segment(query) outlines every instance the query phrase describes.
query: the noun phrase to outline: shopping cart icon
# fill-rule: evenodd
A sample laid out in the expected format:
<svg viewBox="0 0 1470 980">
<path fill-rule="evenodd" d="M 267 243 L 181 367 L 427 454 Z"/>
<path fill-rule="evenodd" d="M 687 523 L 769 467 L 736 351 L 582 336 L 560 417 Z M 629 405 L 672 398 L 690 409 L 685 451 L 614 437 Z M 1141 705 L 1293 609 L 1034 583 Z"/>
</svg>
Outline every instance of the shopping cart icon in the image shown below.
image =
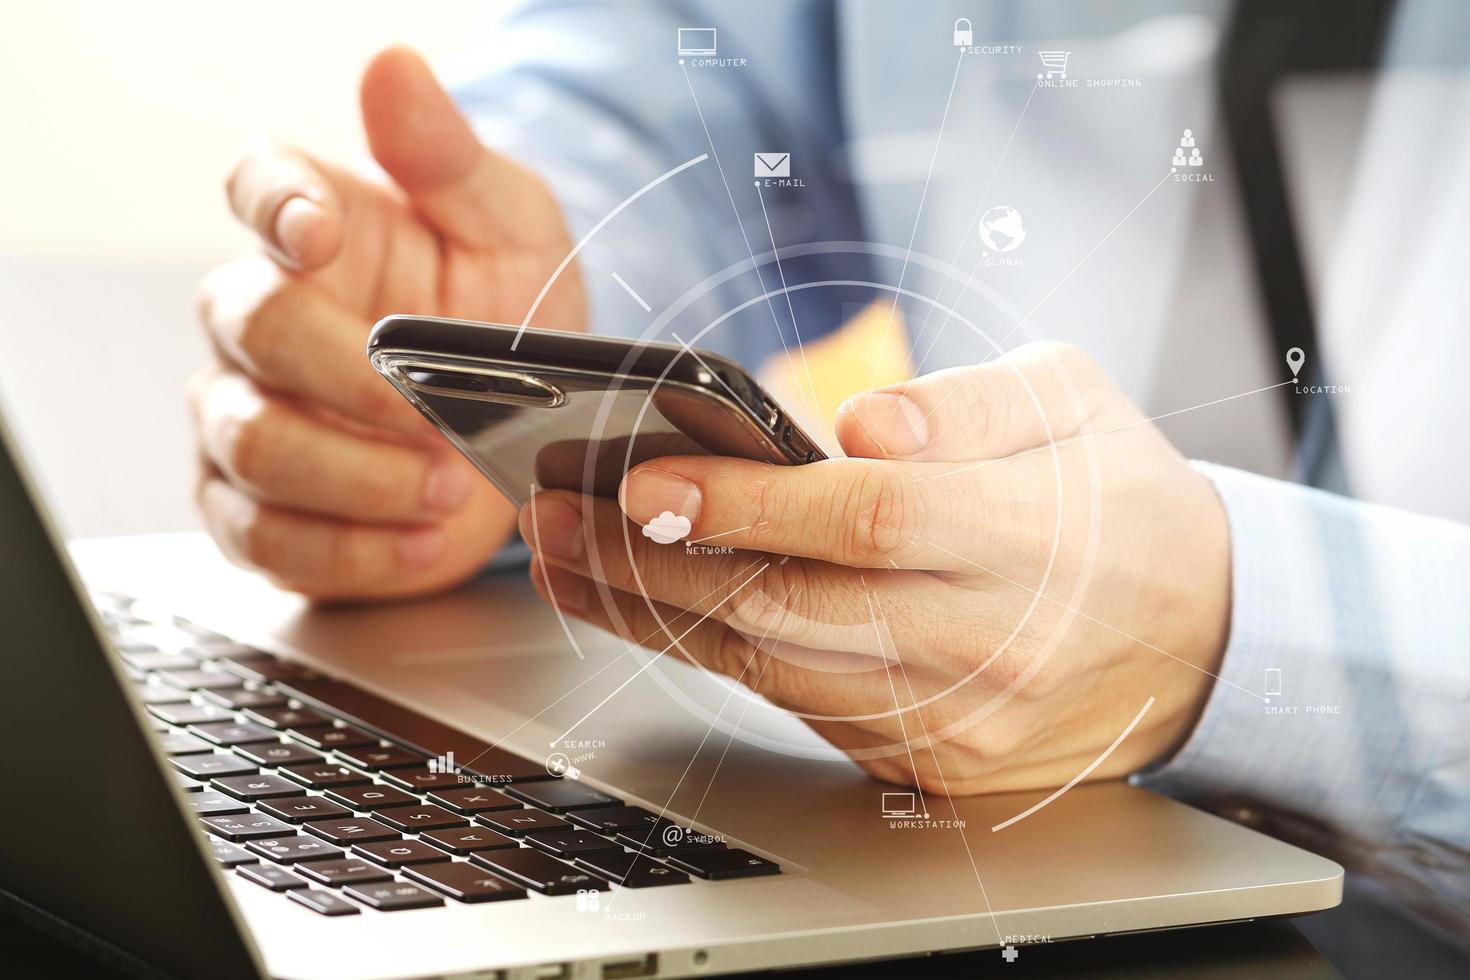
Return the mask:
<svg viewBox="0 0 1470 980">
<path fill-rule="evenodd" d="M 1043 50 L 1038 53 L 1044 68 L 1046 67 L 1045 78 L 1059 77 L 1065 80 L 1068 60 L 1071 51 Z M 1042 78 L 1042 75 L 1038 74 L 1038 79 Z"/>
</svg>

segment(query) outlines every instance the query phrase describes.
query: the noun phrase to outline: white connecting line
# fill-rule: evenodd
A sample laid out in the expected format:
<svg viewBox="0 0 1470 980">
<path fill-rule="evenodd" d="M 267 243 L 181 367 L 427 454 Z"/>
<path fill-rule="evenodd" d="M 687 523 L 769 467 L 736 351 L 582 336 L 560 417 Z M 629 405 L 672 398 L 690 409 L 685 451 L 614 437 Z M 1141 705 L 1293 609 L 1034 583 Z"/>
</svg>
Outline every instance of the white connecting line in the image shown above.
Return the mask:
<svg viewBox="0 0 1470 980">
<path fill-rule="evenodd" d="M 549 744 L 554 747 L 620 692 L 658 660 L 661 655 L 674 647 L 691 632 L 706 621 L 711 615 L 769 567 L 770 563 L 766 562 L 726 596 L 698 618 L 695 622 L 669 644 L 652 656 L 635 672 L 601 701 Z"/>
<path fill-rule="evenodd" d="M 778 273 L 796 341 L 806 375 L 814 416 L 820 414 L 820 405 L 813 378 L 798 326 L 790 292 L 788 288 L 772 227 L 766 207 L 760 181 L 756 181 L 755 185 L 763 217 L 767 228 Z"/>
<path fill-rule="evenodd" d="M 913 543 L 934 548 L 985 573 L 996 577 L 1015 587 L 1022 589 L 1069 612 L 1106 629 L 1124 638 L 1154 651 L 1168 658 L 1215 679 L 1219 682 L 1244 693 L 1264 703 L 1269 703 L 1269 699 L 1232 682 L 1209 670 L 1168 652 L 1150 643 L 1096 618 L 982 564 L 952 551 L 931 541 L 909 538 Z"/>
<path fill-rule="evenodd" d="M 916 716 L 919 720 L 936 772 L 940 779 L 943 793 L 951 808 L 953 822 L 961 838 L 966 854 L 995 933 L 997 946 L 1005 945 L 993 907 L 990 901 L 957 809 L 954 799 L 948 788 L 947 781 L 933 741 L 929 736 L 917 706 L 917 700 L 894 641 L 893 646 L 894 661 L 899 664 Z M 876 615 L 882 620 L 885 631 L 892 635 L 875 593 L 870 596 L 876 607 Z M 914 769 L 915 784 L 918 789 L 919 773 Z M 912 755 L 910 751 L 910 763 L 913 767 Z"/>
<path fill-rule="evenodd" d="M 969 219 L 964 228 L 964 232 L 947 268 L 953 269 L 978 220 L 987 201 L 991 189 L 1030 105 L 1040 85 L 1033 84 L 1000 155 Z M 914 338 L 915 342 L 924 334 L 944 294 L 948 281 L 946 277 L 941 279 L 934 303 L 930 304 L 924 319 Z M 914 375 L 920 374 L 923 365 L 952 317 L 952 311 L 947 311 L 945 317 L 924 353 L 915 365 Z M 970 273 L 960 294 L 961 298 L 967 293 L 984 256 L 982 251 Z"/>
<path fill-rule="evenodd" d="M 627 647 L 617 656 L 612 658 L 603 666 L 566 691 L 535 714 L 526 719 L 509 732 L 492 743 L 485 749 L 467 761 L 459 764 L 459 768 L 463 769 L 471 765 L 486 753 L 499 747 L 523 729 L 627 656 L 635 650 L 644 648 L 648 641 L 660 633 L 668 634 L 669 630 L 667 626 L 662 625 L 657 629 Z M 695 602 L 695 605 L 704 601 L 717 592 L 731 581 L 743 574 L 762 559 L 756 558 L 730 576 Z M 567 630 L 566 634 L 569 638 L 573 635 Z"/>
<path fill-rule="evenodd" d="M 1161 186 L 1166 182 L 1173 171 L 1171 170 L 1144 195 L 1113 227 L 1109 232 L 1082 257 L 1054 287 L 1049 291 L 997 341 L 992 341 L 992 352 L 997 356 L 1004 353 L 1004 344 L 1017 330 L 1030 321 L 1037 311 L 1098 251 L 1157 190 Z M 923 421 L 927 421 L 959 387 L 955 385 L 925 414 Z"/>
<path fill-rule="evenodd" d="M 899 298 L 911 257 L 933 173 L 951 106 L 961 67 L 964 62 L 964 51 L 958 55 L 944 110 L 941 119 L 924 184 L 897 284 L 897 288 L 882 340 L 874 361 L 874 371 L 868 389 L 876 387 L 877 378 L 891 333 Z"/>
<path fill-rule="evenodd" d="M 1204 408 L 1209 407 L 1295 383 L 1292 379 L 1228 396 L 1154 416 L 1136 420 L 1106 429 L 1085 432 L 1028 449 L 1011 455 L 982 460 L 938 474 L 914 476 L 918 480 L 936 480 L 996 464 L 1020 458 L 1100 436 L 1111 434 Z"/>
<path fill-rule="evenodd" d="M 666 816 L 678 792 L 735 693 L 738 685 L 760 652 L 761 645 L 770 634 L 771 628 L 777 623 L 773 622 L 753 646 L 751 655 L 727 692 L 726 697 L 694 751 L 657 817 L 644 839 L 644 844 L 647 845 L 653 834 L 660 832 L 659 824 Z M 778 621 L 783 623 L 789 602 L 795 587 L 793 586 L 783 598 L 781 607 L 783 611 Z M 633 864 L 646 857 L 642 851 L 635 851 Z M 614 892 L 604 909 L 610 909 L 618 894 Z M 694 818 L 690 818 L 688 832 L 694 832 Z M 760 673 L 763 676 L 765 663 Z"/>
<path fill-rule="evenodd" d="M 766 303 L 786 357 L 793 378 L 799 377 L 775 309 L 764 283 L 764 278 L 757 263 L 737 205 L 734 200 L 732 192 L 687 69 L 681 65 L 681 69 L 703 130 L 718 171 L 753 269 L 757 275 L 761 291 L 765 295 Z"/>
</svg>

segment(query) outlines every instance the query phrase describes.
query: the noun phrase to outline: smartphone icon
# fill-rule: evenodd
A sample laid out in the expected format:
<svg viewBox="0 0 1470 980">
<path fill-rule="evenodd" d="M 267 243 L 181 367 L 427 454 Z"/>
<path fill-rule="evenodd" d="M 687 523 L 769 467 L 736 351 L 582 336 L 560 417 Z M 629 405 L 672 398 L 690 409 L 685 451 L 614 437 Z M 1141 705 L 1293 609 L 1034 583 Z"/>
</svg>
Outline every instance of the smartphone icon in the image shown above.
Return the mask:
<svg viewBox="0 0 1470 980">
<path fill-rule="evenodd" d="M 1274 667 L 1264 669 L 1265 679 L 1265 694 L 1269 696 L 1273 695 L 1278 696 L 1282 694 L 1282 673 L 1281 668 Z"/>
</svg>

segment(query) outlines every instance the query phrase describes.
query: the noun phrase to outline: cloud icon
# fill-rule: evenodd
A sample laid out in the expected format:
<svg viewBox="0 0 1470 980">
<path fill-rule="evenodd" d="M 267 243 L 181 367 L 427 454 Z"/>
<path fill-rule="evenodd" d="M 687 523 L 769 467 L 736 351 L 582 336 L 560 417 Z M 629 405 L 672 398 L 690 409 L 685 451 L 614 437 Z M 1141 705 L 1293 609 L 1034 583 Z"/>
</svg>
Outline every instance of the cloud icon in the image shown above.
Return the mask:
<svg viewBox="0 0 1470 980">
<path fill-rule="evenodd" d="M 676 515 L 671 511 L 662 512 L 642 528 L 643 535 L 660 544 L 668 544 L 681 540 L 690 532 L 692 525 L 689 518 Z"/>
</svg>

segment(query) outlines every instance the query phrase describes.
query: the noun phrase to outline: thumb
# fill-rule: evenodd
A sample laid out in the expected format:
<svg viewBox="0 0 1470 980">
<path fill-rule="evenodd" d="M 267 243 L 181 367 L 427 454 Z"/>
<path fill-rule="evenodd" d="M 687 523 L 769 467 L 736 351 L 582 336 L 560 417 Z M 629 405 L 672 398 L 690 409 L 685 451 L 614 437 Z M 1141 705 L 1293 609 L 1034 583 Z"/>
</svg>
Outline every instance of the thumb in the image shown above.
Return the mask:
<svg viewBox="0 0 1470 980">
<path fill-rule="evenodd" d="M 850 397 L 839 408 L 835 423 L 838 439 L 848 456 L 944 462 L 962 462 L 1007 456 L 1076 434 L 1090 418 L 1089 404 L 1106 385 L 1100 368 L 1078 348 L 1054 342 L 1034 342 L 1022 346 L 993 361 L 931 373 L 898 385 Z"/>
<path fill-rule="evenodd" d="M 408 48 L 394 47 L 380 52 L 367 66 L 359 89 L 367 141 L 376 160 L 409 197 L 418 211 L 441 233 L 468 248 L 485 248 L 533 245 L 552 237 L 563 238 L 559 212 L 546 186 L 528 170 L 485 148 L 423 60 Z"/>
</svg>

